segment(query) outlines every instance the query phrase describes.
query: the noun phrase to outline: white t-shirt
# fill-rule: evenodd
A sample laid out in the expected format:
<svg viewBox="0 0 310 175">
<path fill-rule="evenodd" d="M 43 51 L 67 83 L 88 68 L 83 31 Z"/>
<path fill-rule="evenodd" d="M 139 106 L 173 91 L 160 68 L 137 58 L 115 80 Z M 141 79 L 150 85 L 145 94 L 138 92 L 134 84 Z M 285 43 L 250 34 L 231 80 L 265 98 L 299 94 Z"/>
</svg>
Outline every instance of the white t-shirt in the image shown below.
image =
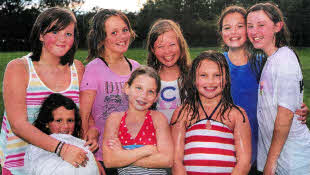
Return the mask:
<svg viewBox="0 0 310 175">
<path fill-rule="evenodd" d="M 180 104 L 180 97 L 179 93 L 178 80 L 170 81 L 165 81 L 161 80 L 161 87 L 158 100 L 157 103 L 157 110 L 158 110 L 164 114 L 167 118 L 169 123 L 170 123 L 171 118 L 174 111 Z"/>
<path fill-rule="evenodd" d="M 99 170 L 95 159 L 92 153 L 85 147 L 84 148 L 85 141 L 68 134 L 53 134 L 49 135 L 55 138 L 68 144 L 71 144 L 80 148 L 84 149 L 87 153 L 88 159 L 87 163 L 85 167 L 79 166 L 81 167 L 76 168 L 58 156 L 54 153 L 49 152 L 33 145 L 31 145 L 27 148 L 25 156 L 25 168 L 28 175 L 99 175 Z"/>
<path fill-rule="evenodd" d="M 303 100 L 303 76 L 296 56 L 292 50 L 287 47 L 282 47 L 268 58 L 263 70 L 259 84 L 258 95 L 258 106 L 257 115 L 259 126 L 258 148 L 257 167 L 259 171 L 263 171 L 266 161 L 269 149 L 271 144 L 278 106 L 286 108 L 295 113 L 296 110 L 300 108 Z M 310 174 L 310 163 L 309 159 L 310 151 L 310 132 L 306 125 L 297 120 L 298 116 L 294 114 L 292 125 L 290 129 L 289 134 L 278 160 L 278 164 L 276 172 L 280 175 L 290 175 L 294 174 L 301 175 Z"/>
</svg>

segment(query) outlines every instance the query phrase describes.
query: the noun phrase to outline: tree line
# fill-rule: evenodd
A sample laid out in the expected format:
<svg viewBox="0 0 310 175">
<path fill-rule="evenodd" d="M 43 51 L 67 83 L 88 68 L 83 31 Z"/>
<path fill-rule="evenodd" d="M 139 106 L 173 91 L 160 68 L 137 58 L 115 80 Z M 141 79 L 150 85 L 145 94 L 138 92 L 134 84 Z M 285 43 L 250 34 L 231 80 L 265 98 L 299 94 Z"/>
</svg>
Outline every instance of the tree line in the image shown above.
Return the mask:
<svg viewBox="0 0 310 175">
<path fill-rule="evenodd" d="M 148 0 L 138 13 L 123 11 L 128 17 L 137 35 L 136 40 L 132 43 L 132 47 L 144 47 L 146 40 L 148 30 L 151 25 L 156 19 L 163 18 L 171 19 L 179 23 L 183 31 L 185 37 L 191 47 L 206 47 L 215 46 L 219 44 L 218 38 L 220 38 L 217 32 L 217 19 L 223 9 L 228 6 L 233 4 L 242 6 L 246 8 L 256 3 L 266 1 L 256 0 L 167 0 Z M 87 48 L 86 38 L 88 33 L 89 21 L 94 14 L 100 9 L 97 7 L 88 12 L 83 12 L 79 9 L 85 0 L 39 0 L 35 1 L 27 0 L 0 0 L 0 51 L 29 50 L 28 40 L 33 23 L 40 12 L 49 7 L 59 6 L 71 9 L 75 14 L 77 18 L 80 38 L 79 48 Z M 306 0 L 272 0 L 277 4 L 284 13 L 289 28 L 291 33 L 292 45 L 298 47 L 310 47 L 310 1 Z"/>
</svg>

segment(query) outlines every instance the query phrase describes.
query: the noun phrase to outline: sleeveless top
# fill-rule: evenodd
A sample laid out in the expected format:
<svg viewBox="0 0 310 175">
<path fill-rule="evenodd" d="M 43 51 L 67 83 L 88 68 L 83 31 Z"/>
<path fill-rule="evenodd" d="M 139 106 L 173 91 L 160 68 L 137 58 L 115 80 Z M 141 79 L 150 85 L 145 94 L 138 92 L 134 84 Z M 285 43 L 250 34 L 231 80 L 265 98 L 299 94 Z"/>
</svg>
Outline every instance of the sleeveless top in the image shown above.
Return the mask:
<svg viewBox="0 0 310 175">
<path fill-rule="evenodd" d="M 118 136 L 120 141 L 123 146 L 134 145 L 156 145 L 157 141 L 156 136 L 156 132 L 153 123 L 152 118 L 150 114 L 150 111 L 148 111 L 145 117 L 144 123 L 143 124 L 140 130 L 135 138 L 132 138 L 132 137 L 128 131 L 126 124 L 127 111 L 125 113 L 121 120 L 119 128 L 119 132 Z"/>
<path fill-rule="evenodd" d="M 186 169 L 188 175 L 203 175 L 212 174 L 228 175 L 232 172 L 234 168 L 236 163 L 236 159 L 234 141 L 233 131 L 222 123 L 212 120 L 210 120 L 212 128 L 210 129 L 206 129 L 206 124 L 207 120 L 203 119 L 190 126 L 186 131 L 185 139 L 184 154 L 184 165 Z"/>
<path fill-rule="evenodd" d="M 50 89 L 41 81 L 34 68 L 34 66 L 29 54 L 29 55 L 22 57 L 28 61 L 29 79 L 28 86 L 26 90 L 26 101 L 28 121 L 31 123 L 33 123 L 37 117 L 37 114 L 42 103 L 47 96 L 53 93 L 59 93 L 65 96 L 71 98 L 79 106 L 79 84 L 77 71 L 74 64 L 70 66 L 71 72 L 71 82 L 69 86 L 66 90 L 59 92 L 55 92 Z M 6 111 L 4 113 L 0 137 L 0 150 L 1 166 L 9 170 L 14 174 L 25 174 L 24 167 L 24 159 L 25 151 L 28 146 L 28 143 L 14 134 L 11 129 L 11 127 L 7 119 Z"/>
<path fill-rule="evenodd" d="M 168 123 L 170 123 L 173 113 L 177 107 L 181 104 L 180 93 L 178 82 L 178 80 L 170 81 L 165 81 L 161 80 L 161 87 L 156 105 L 157 110 L 161 112 L 165 115 L 168 120 Z"/>
<path fill-rule="evenodd" d="M 145 117 L 144 123 L 143 124 L 140 130 L 135 138 L 131 138 L 133 137 L 128 133 L 128 131 L 125 120 L 127 116 L 127 112 L 126 111 L 124 115 L 122 118 L 120 123 L 118 137 L 124 149 L 133 149 L 141 147 L 145 145 L 156 145 L 157 141 L 156 137 L 156 133 L 150 113 L 150 111 L 148 111 Z M 120 168 L 118 168 L 118 174 L 121 175 L 166 175 L 167 173 L 165 169 L 159 168 L 147 168 L 131 165 L 128 166 Z"/>
</svg>

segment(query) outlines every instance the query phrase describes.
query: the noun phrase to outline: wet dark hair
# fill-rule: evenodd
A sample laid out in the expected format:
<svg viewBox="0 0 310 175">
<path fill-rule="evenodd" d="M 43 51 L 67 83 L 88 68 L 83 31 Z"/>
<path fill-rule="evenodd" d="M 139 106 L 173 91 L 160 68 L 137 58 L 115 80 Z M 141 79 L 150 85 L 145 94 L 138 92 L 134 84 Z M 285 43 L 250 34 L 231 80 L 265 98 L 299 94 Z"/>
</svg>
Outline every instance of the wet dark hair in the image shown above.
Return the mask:
<svg viewBox="0 0 310 175">
<path fill-rule="evenodd" d="M 131 86 L 135 78 L 140 75 L 146 75 L 150 77 L 155 79 L 156 85 L 157 86 L 156 89 L 156 93 L 159 93 L 161 87 L 161 83 L 160 78 L 158 74 L 152 67 L 142 65 L 133 72 L 132 73 L 130 77 L 127 82 L 128 85 Z"/>
<path fill-rule="evenodd" d="M 62 106 L 66 108 L 68 110 L 74 110 L 75 120 L 75 124 L 74 131 L 72 135 L 78 138 L 81 138 L 82 130 L 82 122 L 81 118 L 79 114 L 79 110 L 77 106 L 72 99 L 69 98 L 57 93 L 55 93 L 50 95 L 45 99 L 40 108 L 39 111 L 37 118 L 34 122 L 33 125 L 43 132 L 47 134 L 52 134 L 49 128 L 45 127 L 51 122 L 54 121 L 53 111 Z"/>
<path fill-rule="evenodd" d="M 63 56 L 62 56 L 60 60 L 60 64 L 65 65 L 67 64 L 72 65 L 74 60 L 74 55 L 77 49 L 79 40 L 79 36 L 78 32 L 77 23 L 76 19 L 73 13 L 69 10 L 57 7 L 53 7 L 46 10 L 39 15 L 36 20 L 32 28 L 32 29 L 29 41 L 30 41 L 31 49 L 32 53 L 31 57 L 32 61 L 39 61 L 42 51 L 42 47 L 43 45 L 41 40 L 40 42 L 40 38 L 41 34 L 42 36 L 50 32 L 55 31 L 59 31 L 64 29 L 69 25 L 74 22 L 74 42 L 72 46 L 68 52 Z"/>
<path fill-rule="evenodd" d="M 184 114 L 191 114 L 192 116 L 190 119 L 189 123 L 186 123 L 187 127 L 190 127 L 193 120 L 197 121 L 201 120 L 199 113 L 199 108 L 203 106 L 201 106 L 201 101 L 200 96 L 198 90 L 196 86 L 196 74 L 203 60 L 209 60 L 217 64 L 220 70 L 220 74 L 226 76 L 222 76 L 222 86 L 224 86 L 222 93 L 221 104 L 219 108 L 219 113 L 221 121 L 225 120 L 225 115 L 229 116 L 229 112 L 234 108 L 238 110 L 243 116 L 245 122 L 245 118 L 242 111 L 234 103 L 230 92 L 231 88 L 231 84 L 229 68 L 224 55 L 221 53 L 214 50 L 209 50 L 201 53 L 193 60 L 191 68 L 188 77 L 186 81 L 186 91 L 187 95 L 176 120 L 176 121 L 172 122 L 172 125 L 178 122 L 180 118 L 182 113 Z M 184 109 L 187 112 L 183 113 Z M 227 115 L 225 113 L 229 110 Z"/>
<path fill-rule="evenodd" d="M 290 47 L 296 56 L 299 63 L 300 67 L 302 66 L 299 58 L 296 52 L 290 45 L 290 33 L 286 24 L 285 19 L 284 21 L 284 16 L 282 12 L 276 4 L 271 2 L 268 2 L 264 3 L 258 3 L 249 8 L 247 11 L 246 17 L 252 12 L 263 10 L 265 13 L 274 24 L 275 24 L 282 21 L 283 25 L 280 31 L 275 34 L 275 46 L 278 48 L 285 46 L 286 46 Z"/>
<path fill-rule="evenodd" d="M 189 65 L 190 67 L 191 60 L 187 43 L 182 33 L 180 26 L 175 22 L 171 20 L 167 19 L 160 19 L 156 21 L 155 22 L 151 27 L 147 37 L 147 43 L 146 47 L 148 51 L 148 54 L 147 65 L 153 68 L 158 72 L 159 72 L 162 64 L 159 62 L 154 53 L 154 44 L 160 35 L 166 32 L 173 31 L 174 31 L 176 35 L 180 50 L 180 57 L 177 62 L 176 64 L 179 66 L 180 70 L 180 74 L 181 74 L 178 80 L 178 84 L 180 89 L 180 97 L 182 102 L 183 100 L 181 99 L 185 99 L 186 94 L 183 88 L 185 82 L 185 78 L 189 70 Z"/>
<path fill-rule="evenodd" d="M 89 61 L 95 57 L 99 57 L 100 55 L 104 50 L 104 46 L 102 42 L 105 40 L 107 35 L 106 32 L 105 21 L 106 23 L 107 19 L 113 16 L 119 16 L 126 24 L 129 30 L 131 37 L 131 43 L 135 38 L 135 32 L 133 31 L 131 26 L 129 20 L 125 14 L 120 11 L 112 9 L 104 9 L 97 12 L 90 21 L 90 31 L 89 31 L 87 39 L 88 43 L 88 57 L 85 59 Z"/>
</svg>

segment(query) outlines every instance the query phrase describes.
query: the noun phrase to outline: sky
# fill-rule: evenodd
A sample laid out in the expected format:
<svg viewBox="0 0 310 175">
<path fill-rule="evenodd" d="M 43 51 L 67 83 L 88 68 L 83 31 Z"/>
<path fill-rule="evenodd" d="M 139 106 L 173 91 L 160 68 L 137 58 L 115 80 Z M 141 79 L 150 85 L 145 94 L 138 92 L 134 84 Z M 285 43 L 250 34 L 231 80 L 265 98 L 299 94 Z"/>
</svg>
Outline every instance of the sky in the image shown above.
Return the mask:
<svg viewBox="0 0 310 175">
<path fill-rule="evenodd" d="M 110 8 L 118 10 L 122 10 L 122 11 L 126 10 L 131 12 L 135 12 L 139 11 L 142 6 L 142 4 L 146 2 L 148 0 L 85 0 L 85 2 L 81 8 L 81 10 L 86 11 L 88 11 L 97 6 L 101 8 Z"/>
</svg>

